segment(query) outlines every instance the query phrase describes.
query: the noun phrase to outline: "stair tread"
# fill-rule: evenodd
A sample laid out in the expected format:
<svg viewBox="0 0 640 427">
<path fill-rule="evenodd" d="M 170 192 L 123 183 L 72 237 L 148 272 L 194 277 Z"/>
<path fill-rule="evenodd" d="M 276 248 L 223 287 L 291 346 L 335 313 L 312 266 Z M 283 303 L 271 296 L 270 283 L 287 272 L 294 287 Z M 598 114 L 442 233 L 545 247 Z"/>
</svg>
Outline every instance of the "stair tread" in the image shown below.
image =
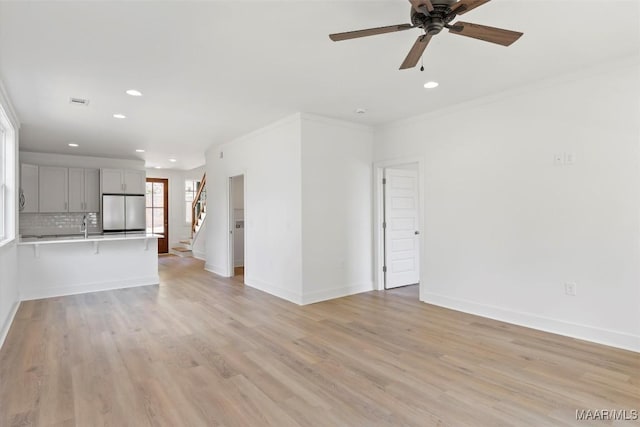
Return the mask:
<svg viewBox="0 0 640 427">
<path fill-rule="evenodd" d="M 189 252 L 192 250 L 187 248 L 181 247 L 172 247 L 172 251 L 173 250 L 180 252 Z"/>
</svg>

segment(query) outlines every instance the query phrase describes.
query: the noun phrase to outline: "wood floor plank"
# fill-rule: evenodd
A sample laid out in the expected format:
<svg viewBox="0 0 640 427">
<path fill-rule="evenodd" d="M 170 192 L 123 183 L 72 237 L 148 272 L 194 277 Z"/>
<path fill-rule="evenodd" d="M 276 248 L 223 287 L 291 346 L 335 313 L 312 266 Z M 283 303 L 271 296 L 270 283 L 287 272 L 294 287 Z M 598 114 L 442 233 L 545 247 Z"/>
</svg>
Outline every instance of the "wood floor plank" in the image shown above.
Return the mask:
<svg viewBox="0 0 640 427">
<path fill-rule="evenodd" d="M 22 302 L 0 354 L 0 427 L 9 426 L 366 426 L 565 426 L 604 425 L 600 422 L 576 420 L 576 409 L 640 410 L 640 354 L 577 340 L 420 303 L 416 286 L 381 292 L 371 292 L 307 306 L 298 306 L 243 285 L 240 280 L 222 278 L 204 271 L 202 261 L 165 255 L 160 258 L 161 285 Z M 640 425 L 640 420 L 629 420 L 624 425 Z"/>
</svg>

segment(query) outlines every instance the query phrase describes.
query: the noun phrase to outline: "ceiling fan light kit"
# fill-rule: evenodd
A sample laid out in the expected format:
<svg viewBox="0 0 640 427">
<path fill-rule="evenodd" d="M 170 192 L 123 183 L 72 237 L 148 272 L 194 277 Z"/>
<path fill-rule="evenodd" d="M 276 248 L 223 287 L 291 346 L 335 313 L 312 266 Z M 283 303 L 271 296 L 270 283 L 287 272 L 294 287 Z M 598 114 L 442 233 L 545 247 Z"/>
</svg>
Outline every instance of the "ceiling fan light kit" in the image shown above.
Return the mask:
<svg viewBox="0 0 640 427">
<path fill-rule="evenodd" d="M 422 56 L 432 37 L 438 34 L 445 28 L 451 33 L 505 46 L 509 46 L 521 37 L 524 33 L 460 21 L 450 24 L 456 16 L 464 14 L 490 1 L 489 0 L 426 0 L 408 0 L 411 4 L 410 24 L 403 24 L 332 34 L 328 37 L 334 41 L 339 41 L 418 28 L 423 30 L 424 34 L 419 36 L 400 67 L 401 70 L 415 67 Z"/>
</svg>

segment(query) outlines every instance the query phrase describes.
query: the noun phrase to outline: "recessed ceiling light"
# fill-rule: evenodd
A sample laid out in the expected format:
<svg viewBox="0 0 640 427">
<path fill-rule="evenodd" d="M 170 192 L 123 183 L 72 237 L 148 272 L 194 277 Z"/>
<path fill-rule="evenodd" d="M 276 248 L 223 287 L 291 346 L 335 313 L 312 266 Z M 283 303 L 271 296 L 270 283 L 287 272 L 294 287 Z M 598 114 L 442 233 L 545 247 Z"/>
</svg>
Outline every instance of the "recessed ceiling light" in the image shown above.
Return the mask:
<svg viewBox="0 0 640 427">
<path fill-rule="evenodd" d="M 153 168 L 157 169 L 161 169 L 161 166 L 156 166 Z"/>
<path fill-rule="evenodd" d="M 76 143 L 68 143 L 68 146 L 71 147 L 77 147 L 80 146 Z"/>
<path fill-rule="evenodd" d="M 114 114 L 113 113 L 113 117 L 119 119 L 125 119 L 126 117 L 125 115 L 118 113 Z"/>
<path fill-rule="evenodd" d="M 139 153 L 143 153 L 146 151 L 143 149 L 136 149 L 135 151 Z"/>
<path fill-rule="evenodd" d="M 169 161 L 173 163 L 176 162 L 177 162 L 177 160 L 173 158 L 169 159 Z"/>
<path fill-rule="evenodd" d="M 365 114 L 366 112 L 367 111 L 363 108 L 358 108 L 354 111 L 358 114 Z"/>
<path fill-rule="evenodd" d="M 424 87 L 427 89 L 431 89 L 435 88 L 439 86 L 439 83 L 434 81 L 430 81 L 426 83 L 425 82 Z"/>
<path fill-rule="evenodd" d="M 139 97 L 143 95 L 142 94 L 140 91 L 133 89 L 129 89 L 131 90 L 127 90 L 126 93 L 127 94 L 131 96 Z"/>
</svg>

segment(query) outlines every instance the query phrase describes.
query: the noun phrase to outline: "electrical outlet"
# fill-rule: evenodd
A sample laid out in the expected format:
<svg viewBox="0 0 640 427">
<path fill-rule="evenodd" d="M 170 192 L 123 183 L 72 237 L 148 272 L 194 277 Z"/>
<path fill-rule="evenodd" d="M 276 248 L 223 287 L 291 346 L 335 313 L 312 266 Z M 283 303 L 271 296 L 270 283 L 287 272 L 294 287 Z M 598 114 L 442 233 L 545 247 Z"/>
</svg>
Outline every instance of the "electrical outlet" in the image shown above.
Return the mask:
<svg viewBox="0 0 640 427">
<path fill-rule="evenodd" d="M 566 282 L 564 283 L 565 289 L 565 294 L 571 296 L 576 296 L 577 290 L 577 284 L 574 282 Z"/>
<path fill-rule="evenodd" d="M 557 166 L 563 166 L 565 158 L 564 157 L 564 153 L 558 153 L 554 154 L 554 165 Z"/>
</svg>

